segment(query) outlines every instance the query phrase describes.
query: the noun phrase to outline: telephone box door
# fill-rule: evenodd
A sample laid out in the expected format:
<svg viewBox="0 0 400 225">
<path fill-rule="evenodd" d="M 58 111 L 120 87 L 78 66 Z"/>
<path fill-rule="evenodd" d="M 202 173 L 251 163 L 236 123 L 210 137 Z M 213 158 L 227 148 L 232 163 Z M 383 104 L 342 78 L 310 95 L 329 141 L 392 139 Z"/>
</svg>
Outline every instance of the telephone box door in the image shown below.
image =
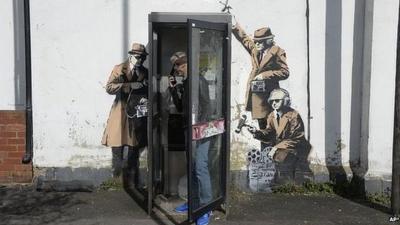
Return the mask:
<svg viewBox="0 0 400 225">
<path fill-rule="evenodd" d="M 186 142 L 188 151 L 188 187 L 189 221 L 193 221 L 201 215 L 221 206 L 225 200 L 226 194 L 227 155 L 229 152 L 229 104 L 230 89 L 229 62 L 230 55 L 228 47 L 230 43 L 228 29 L 228 25 L 223 23 L 214 23 L 190 19 L 187 21 L 188 31 L 188 58 L 189 106 L 187 120 L 189 125 L 187 138 Z"/>
</svg>

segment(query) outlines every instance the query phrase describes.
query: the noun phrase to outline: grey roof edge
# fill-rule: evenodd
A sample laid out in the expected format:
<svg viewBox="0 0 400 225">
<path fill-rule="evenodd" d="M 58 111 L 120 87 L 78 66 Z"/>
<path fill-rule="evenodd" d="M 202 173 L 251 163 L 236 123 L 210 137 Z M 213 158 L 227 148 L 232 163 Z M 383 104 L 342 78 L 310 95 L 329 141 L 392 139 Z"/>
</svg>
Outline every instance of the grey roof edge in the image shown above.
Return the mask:
<svg viewBox="0 0 400 225">
<path fill-rule="evenodd" d="M 226 13 L 204 12 L 151 12 L 149 15 L 149 22 L 172 23 L 186 23 L 187 19 L 203 20 L 204 21 L 219 23 L 231 23 L 232 19 L 232 18 L 231 14 Z"/>
</svg>

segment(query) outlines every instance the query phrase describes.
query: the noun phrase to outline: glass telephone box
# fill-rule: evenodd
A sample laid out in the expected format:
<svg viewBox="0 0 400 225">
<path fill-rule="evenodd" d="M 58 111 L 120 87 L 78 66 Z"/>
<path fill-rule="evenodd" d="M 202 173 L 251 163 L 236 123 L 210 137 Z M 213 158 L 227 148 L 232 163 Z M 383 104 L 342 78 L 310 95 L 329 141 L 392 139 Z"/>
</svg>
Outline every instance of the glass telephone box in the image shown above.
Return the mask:
<svg viewBox="0 0 400 225">
<path fill-rule="evenodd" d="M 149 91 L 148 128 L 148 146 L 146 152 L 142 153 L 139 179 L 142 184 L 140 190 L 129 189 L 126 191 L 152 215 L 163 217 L 176 224 L 190 224 L 205 213 L 215 209 L 222 209 L 226 199 L 229 158 L 230 124 L 230 111 L 231 15 L 224 13 L 162 13 L 154 12 L 149 15 Z M 185 52 L 187 56 L 187 77 L 175 75 L 177 86 L 181 85 L 183 92 L 182 105 L 183 109 L 179 109 L 173 100 L 169 88 L 169 78 L 172 74 L 173 68 L 169 58 L 176 52 Z M 178 213 L 174 209 L 186 202 L 188 206 L 188 211 Z"/>
</svg>

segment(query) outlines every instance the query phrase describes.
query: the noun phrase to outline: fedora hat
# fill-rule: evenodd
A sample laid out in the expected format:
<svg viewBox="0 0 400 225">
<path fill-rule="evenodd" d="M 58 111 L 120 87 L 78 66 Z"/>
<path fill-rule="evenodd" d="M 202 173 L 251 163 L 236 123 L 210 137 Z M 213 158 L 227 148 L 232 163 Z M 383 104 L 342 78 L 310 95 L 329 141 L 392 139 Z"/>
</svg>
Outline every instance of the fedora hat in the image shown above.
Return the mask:
<svg viewBox="0 0 400 225">
<path fill-rule="evenodd" d="M 133 43 L 132 46 L 131 50 L 127 53 L 132 54 L 148 55 L 148 53 L 147 53 L 144 45 L 137 43 Z"/>
<path fill-rule="evenodd" d="M 258 40 L 262 40 L 270 38 L 272 38 L 275 36 L 271 33 L 271 29 L 268 27 L 262 27 L 264 28 L 260 28 L 256 30 L 255 29 L 253 40 L 258 41 Z"/>
</svg>

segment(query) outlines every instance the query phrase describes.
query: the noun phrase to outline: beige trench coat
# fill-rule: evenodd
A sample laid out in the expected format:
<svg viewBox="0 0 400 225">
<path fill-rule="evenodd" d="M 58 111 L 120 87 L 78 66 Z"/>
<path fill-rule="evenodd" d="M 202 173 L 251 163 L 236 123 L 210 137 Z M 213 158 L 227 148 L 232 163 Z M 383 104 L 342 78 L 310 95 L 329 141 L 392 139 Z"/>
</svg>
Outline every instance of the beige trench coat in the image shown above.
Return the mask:
<svg viewBox="0 0 400 225">
<path fill-rule="evenodd" d="M 278 148 L 274 156 L 274 160 L 278 162 L 284 161 L 288 153 L 292 153 L 298 156 L 306 159 L 311 148 L 310 144 L 308 142 L 305 138 L 304 125 L 300 115 L 297 111 L 289 107 L 284 110 L 279 122 L 279 126 L 274 112 L 270 113 L 267 118 L 267 124 L 266 128 L 262 130 L 262 137 L 255 137 L 263 142 L 267 143 L 269 145 Z"/>
<path fill-rule="evenodd" d="M 256 48 L 253 39 L 246 34 L 239 24 L 235 24 L 237 25 L 231 29 L 234 35 L 242 44 L 251 56 L 252 65 L 252 69 L 249 75 L 247 83 L 245 102 L 246 111 L 251 111 L 253 119 L 258 119 L 265 118 L 272 110 L 271 106 L 268 104 L 267 99 L 270 93 L 274 89 L 279 88 L 279 81 L 282 80 L 287 79 L 289 75 L 289 69 L 286 62 L 286 54 L 284 50 L 275 44 L 265 52 L 261 62 L 258 58 L 259 52 Z M 262 93 L 251 93 L 251 81 L 261 73 L 266 85 L 266 91 Z"/>
<path fill-rule="evenodd" d="M 106 92 L 112 95 L 116 95 L 114 102 L 113 102 L 105 130 L 102 139 L 102 144 L 111 147 L 118 147 L 126 145 L 129 146 L 135 146 L 139 144 L 135 136 L 135 129 L 129 129 L 129 119 L 125 113 L 125 109 L 127 105 L 127 100 L 130 90 L 130 84 L 134 82 L 140 82 L 147 85 L 145 81 L 148 79 L 148 71 L 145 67 L 141 67 L 136 73 L 138 78 L 132 77 L 128 61 L 127 61 L 114 67 L 108 80 L 106 87 Z"/>
</svg>

